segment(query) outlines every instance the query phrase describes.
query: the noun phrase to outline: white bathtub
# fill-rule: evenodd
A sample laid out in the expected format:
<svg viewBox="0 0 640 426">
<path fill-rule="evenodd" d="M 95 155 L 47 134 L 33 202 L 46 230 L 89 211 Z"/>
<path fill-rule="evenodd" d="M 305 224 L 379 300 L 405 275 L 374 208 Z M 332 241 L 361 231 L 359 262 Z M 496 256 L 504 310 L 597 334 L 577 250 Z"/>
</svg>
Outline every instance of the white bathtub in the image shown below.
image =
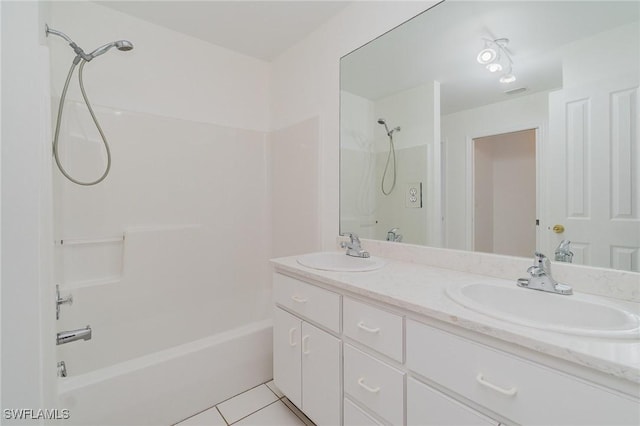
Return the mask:
<svg viewBox="0 0 640 426">
<path fill-rule="evenodd" d="M 171 425 L 247 389 L 272 379 L 272 320 L 264 320 L 218 334 L 73 377 L 61 378 L 59 386 L 59 407 L 70 411 L 70 418 L 64 424 L 91 425 Z"/>
</svg>

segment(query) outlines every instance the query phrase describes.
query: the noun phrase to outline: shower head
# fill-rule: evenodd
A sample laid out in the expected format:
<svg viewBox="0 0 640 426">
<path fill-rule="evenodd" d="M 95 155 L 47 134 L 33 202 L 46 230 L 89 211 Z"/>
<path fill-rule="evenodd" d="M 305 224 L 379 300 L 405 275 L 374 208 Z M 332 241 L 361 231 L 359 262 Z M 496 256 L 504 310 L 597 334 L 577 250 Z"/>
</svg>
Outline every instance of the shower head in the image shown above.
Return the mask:
<svg viewBox="0 0 640 426">
<path fill-rule="evenodd" d="M 389 129 L 386 123 L 385 119 L 381 118 L 380 117 L 377 121 L 379 124 L 384 125 L 386 131 L 388 136 L 391 137 L 394 132 L 396 131 L 400 131 L 401 129 L 399 126 L 394 128 L 395 129 L 389 130 Z"/>
<path fill-rule="evenodd" d="M 121 51 L 128 51 L 133 49 L 133 44 L 126 40 L 115 41 L 104 45 L 96 49 L 89 54 L 86 54 L 72 39 L 62 32 L 52 29 L 45 25 L 46 35 L 52 34 L 60 37 L 67 41 L 77 55 L 74 61 L 76 64 L 82 59 L 89 61 L 96 57 L 105 53 L 114 46 Z"/>
<path fill-rule="evenodd" d="M 118 40 L 120 41 L 115 41 L 104 45 L 96 49 L 88 55 L 92 59 L 105 53 L 109 50 L 114 47 L 121 51 L 128 51 L 133 49 L 133 44 L 126 40 Z"/>
</svg>

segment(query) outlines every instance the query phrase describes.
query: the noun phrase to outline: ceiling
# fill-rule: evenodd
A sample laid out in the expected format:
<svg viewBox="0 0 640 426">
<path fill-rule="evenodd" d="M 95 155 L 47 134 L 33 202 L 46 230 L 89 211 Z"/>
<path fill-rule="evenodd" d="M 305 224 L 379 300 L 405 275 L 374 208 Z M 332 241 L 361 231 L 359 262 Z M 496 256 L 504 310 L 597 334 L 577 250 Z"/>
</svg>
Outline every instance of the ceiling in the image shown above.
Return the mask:
<svg viewBox="0 0 640 426">
<path fill-rule="evenodd" d="M 197 38 L 240 53 L 266 61 L 271 61 L 346 7 L 352 1 L 247 1 L 243 0 L 229 1 L 166 1 L 96 1 L 100 4 L 138 18 Z"/>
</svg>

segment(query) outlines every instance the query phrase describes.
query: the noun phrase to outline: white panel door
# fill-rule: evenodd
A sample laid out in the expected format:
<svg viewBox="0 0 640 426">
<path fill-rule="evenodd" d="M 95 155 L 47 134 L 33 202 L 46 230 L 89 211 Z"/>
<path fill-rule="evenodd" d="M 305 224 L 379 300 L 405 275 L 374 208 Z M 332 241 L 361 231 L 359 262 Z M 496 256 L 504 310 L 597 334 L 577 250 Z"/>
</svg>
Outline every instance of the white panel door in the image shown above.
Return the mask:
<svg viewBox="0 0 640 426">
<path fill-rule="evenodd" d="M 640 153 L 638 147 L 639 119 L 638 76 L 599 81 L 588 85 L 565 89 L 549 94 L 549 142 L 545 149 L 545 170 L 549 204 L 545 209 L 547 213 L 541 217 L 541 228 L 545 234 L 546 243 L 542 250 L 551 258 L 559 242 L 564 239 L 570 240 L 575 263 L 635 271 L 640 271 L 640 177 L 638 167 Z M 558 224 L 565 227 L 564 233 L 553 233 L 553 227 Z"/>
<path fill-rule="evenodd" d="M 279 308 L 274 308 L 274 315 L 273 338 L 273 349 L 274 381 L 276 385 L 297 407 L 302 408 L 302 396 L 301 389 L 302 385 L 301 374 L 301 325 L 302 321 L 298 318 Z"/>
<path fill-rule="evenodd" d="M 321 330 L 303 321 L 301 346 L 302 354 L 302 409 L 306 415 L 318 425 L 323 426 L 333 426 L 341 424 L 341 373 L 340 368 L 341 362 L 340 355 L 341 351 L 340 340 Z"/>
</svg>

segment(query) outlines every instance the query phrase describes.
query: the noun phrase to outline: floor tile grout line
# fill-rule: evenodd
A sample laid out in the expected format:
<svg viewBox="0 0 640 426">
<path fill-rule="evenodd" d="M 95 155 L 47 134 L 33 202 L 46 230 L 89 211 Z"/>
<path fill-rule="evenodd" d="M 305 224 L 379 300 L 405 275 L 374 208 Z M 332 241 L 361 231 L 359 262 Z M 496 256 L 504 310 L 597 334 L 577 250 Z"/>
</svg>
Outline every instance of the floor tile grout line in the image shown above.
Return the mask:
<svg viewBox="0 0 640 426">
<path fill-rule="evenodd" d="M 264 385 L 266 386 L 266 382 L 267 383 L 273 379 L 270 379 L 269 381 L 262 383 L 261 383 L 246 390 L 236 394 L 216 404 L 215 406 L 217 406 L 226 402 L 234 398 L 252 390 Z"/>
<path fill-rule="evenodd" d="M 218 405 L 214 406 L 214 407 L 217 411 L 227 426 L 231 425 L 229 423 L 224 416 L 218 407 Z"/>
<path fill-rule="evenodd" d="M 229 425 L 228 421 L 224 417 L 221 412 L 217 406 L 245 393 L 264 385 L 268 388 L 273 392 L 266 384 L 274 380 L 270 379 L 267 381 L 259 384 L 239 393 L 232 396 L 214 405 L 208 407 L 179 421 L 171 425 L 176 426 L 185 421 L 200 414 L 204 413 L 204 412 L 214 408 L 218 411 L 227 425 Z M 276 397 L 280 398 L 276 393 Z"/>
<path fill-rule="evenodd" d="M 277 399 L 276 400 L 263 407 L 259 408 L 259 409 L 244 416 L 237 420 L 232 423 L 226 423 L 230 426 L 237 423 L 246 418 L 270 406 L 280 401 L 281 400 Z"/>
</svg>

